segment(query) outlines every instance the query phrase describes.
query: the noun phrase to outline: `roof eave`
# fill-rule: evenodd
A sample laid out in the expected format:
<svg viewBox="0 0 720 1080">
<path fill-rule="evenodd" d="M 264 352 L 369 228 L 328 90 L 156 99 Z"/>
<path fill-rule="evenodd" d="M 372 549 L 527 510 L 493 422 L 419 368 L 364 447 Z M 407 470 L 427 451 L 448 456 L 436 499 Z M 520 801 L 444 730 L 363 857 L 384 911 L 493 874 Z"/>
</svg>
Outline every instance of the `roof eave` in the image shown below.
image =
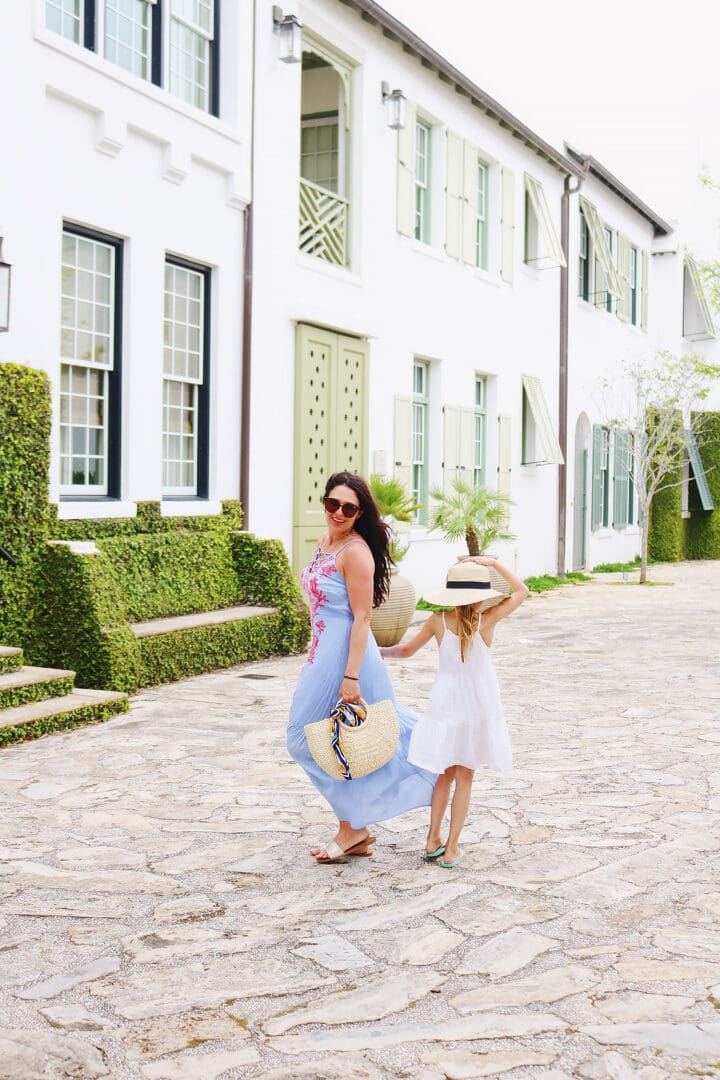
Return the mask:
<svg viewBox="0 0 720 1080">
<path fill-rule="evenodd" d="M 594 176 L 653 225 L 655 236 L 665 236 L 673 233 L 673 228 L 649 207 L 641 199 L 591 155 L 582 154 L 566 144 L 566 149 L 568 157 L 577 162 L 586 165 L 589 173 Z"/>
</svg>

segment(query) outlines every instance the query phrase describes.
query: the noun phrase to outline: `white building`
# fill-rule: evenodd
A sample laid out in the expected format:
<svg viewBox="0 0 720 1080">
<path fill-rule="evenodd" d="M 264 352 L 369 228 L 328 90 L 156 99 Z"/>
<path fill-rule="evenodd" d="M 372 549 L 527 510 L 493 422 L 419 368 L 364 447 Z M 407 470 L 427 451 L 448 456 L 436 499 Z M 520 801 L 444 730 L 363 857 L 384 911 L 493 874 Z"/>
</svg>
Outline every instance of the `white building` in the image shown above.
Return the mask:
<svg viewBox="0 0 720 1080">
<path fill-rule="evenodd" d="M 397 475 L 426 507 L 431 489 L 459 476 L 511 494 L 513 540 L 502 552 L 524 575 L 634 556 L 639 547 L 633 508 L 626 493 L 625 520 L 593 511 L 593 429 L 603 423 L 593 398 L 593 381 L 620 357 L 658 347 L 687 352 L 683 335 L 707 319 L 682 256 L 652 253 L 678 243 L 663 221 L 592 160 L 578 200 L 584 158 L 549 145 L 371 0 L 308 0 L 288 14 L 262 0 L 35 0 L 0 11 L 0 69 L 21 109 L 6 114 L 5 157 L 13 166 L 0 172 L 0 234 L 13 269 L 10 330 L 0 336 L 0 358 L 47 369 L 54 393 L 51 491 L 63 517 L 127 516 L 140 500 L 160 500 L 164 514 L 217 512 L 222 499 L 242 497 L 251 531 L 281 538 L 298 568 L 324 526 L 320 499 L 327 474 L 344 467 Z M 427 508 L 418 514 L 404 570 L 421 587 L 438 579 L 453 553 L 428 529 Z M 567 342 L 567 433 L 562 432 L 560 375 Z M 608 460 L 600 505 L 612 508 L 612 461 Z M 293 60 L 290 14 L 302 21 L 302 45 Z M 580 227 L 591 220 L 585 265 L 581 267 Z M 611 243 L 615 280 L 602 254 Z M 561 239 L 563 211 L 569 228 L 565 251 Z"/>
</svg>

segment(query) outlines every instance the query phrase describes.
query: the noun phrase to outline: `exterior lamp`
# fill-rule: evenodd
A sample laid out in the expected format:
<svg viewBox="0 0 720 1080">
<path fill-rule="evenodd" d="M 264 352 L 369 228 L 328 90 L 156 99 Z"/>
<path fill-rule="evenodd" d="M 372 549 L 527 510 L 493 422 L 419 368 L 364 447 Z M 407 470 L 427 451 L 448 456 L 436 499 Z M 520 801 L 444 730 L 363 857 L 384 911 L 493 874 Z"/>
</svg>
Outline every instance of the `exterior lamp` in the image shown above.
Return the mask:
<svg viewBox="0 0 720 1080">
<path fill-rule="evenodd" d="M 9 327 L 10 285 L 11 265 L 4 261 L 2 253 L 3 238 L 0 236 L 0 332 L 8 331 Z"/>
<path fill-rule="evenodd" d="M 387 125 L 390 129 L 395 130 L 405 129 L 406 124 L 406 98 L 404 93 L 399 89 L 390 90 L 388 82 L 383 82 L 381 88 L 383 101 L 386 107 Z"/>
<path fill-rule="evenodd" d="M 280 7 L 274 4 L 273 9 L 273 22 L 275 31 L 279 38 L 279 59 L 286 63 L 300 63 L 302 59 L 302 25 L 296 15 L 284 15 Z"/>
</svg>

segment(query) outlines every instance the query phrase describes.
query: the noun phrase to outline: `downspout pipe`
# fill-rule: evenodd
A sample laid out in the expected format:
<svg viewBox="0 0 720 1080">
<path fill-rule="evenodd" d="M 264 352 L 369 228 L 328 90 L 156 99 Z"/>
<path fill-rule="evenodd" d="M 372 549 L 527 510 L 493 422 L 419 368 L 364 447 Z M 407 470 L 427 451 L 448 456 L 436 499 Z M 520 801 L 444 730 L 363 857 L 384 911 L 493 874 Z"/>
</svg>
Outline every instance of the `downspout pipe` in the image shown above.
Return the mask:
<svg viewBox="0 0 720 1080">
<path fill-rule="evenodd" d="M 564 463 L 558 467 L 557 571 L 557 577 L 565 577 L 566 569 L 567 499 L 567 458 L 568 384 L 569 318 L 569 273 L 570 269 L 569 246 L 570 197 L 579 191 L 584 177 L 579 178 L 575 187 L 571 186 L 571 175 L 566 175 L 564 183 L 564 188 L 561 200 L 561 245 L 566 265 L 560 270 L 559 370 L 558 391 L 558 439 Z M 583 166 L 585 176 L 587 171 L 584 162 Z"/>
<path fill-rule="evenodd" d="M 252 368 L 253 308 L 253 290 L 254 198 L 255 84 L 256 54 L 256 1 L 253 6 L 252 43 L 252 80 L 250 121 L 251 127 L 250 150 L 250 170 L 251 200 L 244 212 L 243 247 L 243 282 L 242 291 L 243 313 L 242 321 L 240 439 L 240 474 L 239 495 L 243 516 L 243 529 L 248 530 L 250 526 L 249 516 L 250 498 L 250 447 Z"/>
</svg>

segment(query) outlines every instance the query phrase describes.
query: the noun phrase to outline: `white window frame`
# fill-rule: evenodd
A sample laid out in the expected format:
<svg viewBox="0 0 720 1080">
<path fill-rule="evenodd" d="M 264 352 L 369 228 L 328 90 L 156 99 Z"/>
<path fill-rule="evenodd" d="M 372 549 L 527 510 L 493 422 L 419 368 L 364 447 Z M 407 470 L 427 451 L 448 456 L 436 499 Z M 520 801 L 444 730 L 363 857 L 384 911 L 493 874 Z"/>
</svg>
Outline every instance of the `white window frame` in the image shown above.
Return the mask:
<svg viewBox="0 0 720 1080">
<path fill-rule="evenodd" d="M 109 492 L 110 452 L 110 376 L 115 367 L 117 261 L 117 247 L 110 242 L 65 228 L 63 232 L 63 251 L 61 268 L 60 421 L 60 479 L 59 490 L 61 497 L 107 496 Z M 72 479 L 74 460 L 84 460 L 84 474 L 88 476 L 91 458 L 101 462 L 101 481 L 96 483 L 62 482 L 65 465 L 68 461 Z M 102 390 L 99 394 L 73 393 L 74 374 L 81 372 L 88 385 L 92 371 L 100 378 Z M 99 425 L 90 423 L 91 401 L 102 401 L 102 420 Z M 73 423 L 74 405 L 85 399 L 86 424 Z M 97 270 L 98 248 L 109 252 L 109 274 Z M 100 430 L 102 446 L 100 453 L 90 453 L 90 432 Z M 92 253 L 92 268 L 82 265 L 81 245 L 90 245 Z M 85 431 L 85 447 L 83 451 L 74 450 L 74 430 Z M 75 261 L 67 262 L 65 254 L 66 239 L 74 241 Z M 99 281 L 107 279 L 107 303 L 97 299 Z M 98 342 L 107 342 L 106 361 L 97 362 Z M 72 273 L 75 285 L 71 292 L 65 285 L 66 270 Z M 98 316 L 107 310 L 107 327 L 97 328 Z M 84 291 L 81 285 L 81 275 L 91 277 Z"/>
<path fill-rule="evenodd" d="M 420 117 L 416 117 L 415 166 L 415 239 L 424 244 L 430 244 L 432 223 L 431 215 L 432 201 L 432 137 L 433 129 L 431 124 Z M 423 176 L 420 176 L 420 163 L 424 163 Z M 421 150 L 421 142 L 425 143 Z"/>
<path fill-rule="evenodd" d="M 429 461 L 428 448 L 429 416 L 429 394 L 430 366 L 429 361 L 414 359 L 413 366 L 411 429 L 412 448 L 411 453 L 411 479 L 412 487 L 411 496 L 414 503 L 422 506 L 415 513 L 415 521 L 425 525 L 427 518 L 428 478 Z"/>
<path fill-rule="evenodd" d="M 487 404 L 488 380 L 486 375 L 475 373 L 475 398 L 474 409 L 475 415 L 474 438 L 474 458 L 473 481 L 476 487 L 485 485 L 487 477 Z"/>
<path fill-rule="evenodd" d="M 631 307 L 630 316 L 630 321 L 633 326 L 638 326 L 640 322 L 640 284 L 639 280 L 640 262 L 640 254 L 638 249 L 635 245 L 630 245 L 629 264 L 629 269 L 630 277 L 629 281 L 630 303 Z"/>
<path fill-rule="evenodd" d="M 102 43 L 101 52 L 105 59 L 131 74 L 133 74 L 147 82 L 152 81 L 152 10 L 153 0 L 133 0 L 133 3 L 144 7 L 144 12 L 146 23 L 144 29 L 146 36 L 146 51 L 144 52 L 135 48 L 135 35 L 139 24 L 132 19 L 133 35 L 133 45 L 130 50 L 133 57 L 140 56 L 144 63 L 144 70 L 140 71 L 120 61 L 117 56 L 110 56 L 108 36 L 108 6 L 119 4 L 123 0 L 97 0 L 96 7 L 96 48 L 100 51 L 99 43 Z M 125 47 L 119 38 L 112 38 L 117 47 Z M 116 12 L 118 18 L 122 17 L 120 13 Z"/>
<path fill-rule="evenodd" d="M 478 159 L 478 185 L 477 208 L 476 251 L 476 264 L 478 268 L 487 271 L 489 264 L 489 219 L 488 215 L 489 199 L 490 165 L 482 159 Z"/>
<path fill-rule="evenodd" d="M 45 0 L 44 7 L 46 27 L 53 32 L 57 33 L 67 40 L 79 45 L 83 44 L 84 12 L 84 0 Z M 49 10 L 57 12 L 63 28 L 58 29 L 49 25 Z M 66 18 L 76 24 L 74 28 L 76 32 L 71 35 L 65 33 L 64 25 Z M 77 14 L 68 12 L 69 7 L 77 8 Z"/>
<path fill-rule="evenodd" d="M 198 485 L 200 442 L 200 428 L 199 393 L 206 380 L 207 358 L 205 354 L 207 313 L 205 300 L 208 271 L 166 258 L 165 264 L 163 378 L 162 467 L 161 496 L 174 498 L 198 495 Z M 168 287 L 168 278 L 172 277 L 172 286 L 176 285 L 179 274 L 192 275 L 199 283 L 198 298 Z M 188 464 L 192 465 L 192 479 L 190 484 L 173 484 L 168 482 L 168 469 L 177 464 L 181 469 Z M 191 407 L 187 407 L 182 401 L 178 404 L 169 402 L 168 397 L 171 384 L 179 385 L 184 393 L 191 387 Z M 192 431 L 172 430 L 169 419 L 172 412 L 179 413 L 181 417 L 188 412 L 192 417 Z M 199 303 L 199 322 L 176 317 L 177 308 L 187 307 L 190 303 Z M 172 439 L 180 439 L 181 453 L 170 457 L 169 449 Z M 197 331 L 197 350 L 187 348 L 191 331 Z M 187 439 L 191 440 L 192 456 L 188 457 L 182 450 Z M 190 370 L 190 358 L 197 353 L 197 371 Z"/>
</svg>

